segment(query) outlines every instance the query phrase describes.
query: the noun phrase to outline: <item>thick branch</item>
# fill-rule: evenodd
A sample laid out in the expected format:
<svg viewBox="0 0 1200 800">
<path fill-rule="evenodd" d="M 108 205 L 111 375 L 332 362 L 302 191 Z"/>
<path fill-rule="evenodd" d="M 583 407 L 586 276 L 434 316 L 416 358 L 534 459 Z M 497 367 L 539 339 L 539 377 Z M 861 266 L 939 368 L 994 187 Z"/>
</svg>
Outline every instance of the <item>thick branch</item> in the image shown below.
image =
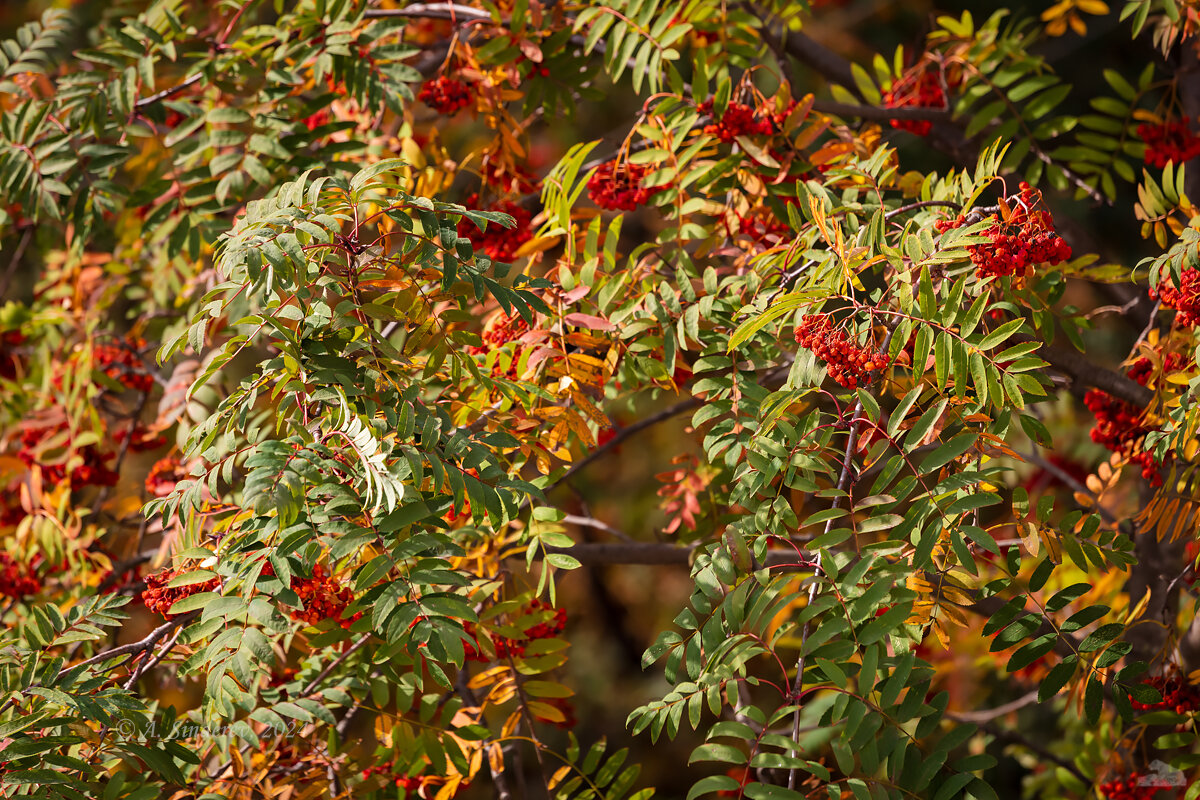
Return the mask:
<svg viewBox="0 0 1200 800">
<path fill-rule="evenodd" d="M 1070 377 L 1079 386 L 1097 388 L 1116 398 L 1141 408 L 1149 406 L 1155 396 L 1153 392 L 1129 378 L 1095 364 L 1075 353 L 1050 347 L 1043 347 L 1034 354 L 1045 360 L 1057 371 Z M 1034 340 L 1026 336 L 1013 336 L 1013 342 L 1026 342 Z"/>
<path fill-rule="evenodd" d="M 891 108 L 869 105 L 854 105 L 831 101 L 818 100 L 813 103 L 814 110 L 843 117 L 854 117 L 874 121 L 884 122 L 894 120 L 928 121 L 948 124 L 952 119 L 949 110 L 926 107 L 905 107 Z"/>
</svg>

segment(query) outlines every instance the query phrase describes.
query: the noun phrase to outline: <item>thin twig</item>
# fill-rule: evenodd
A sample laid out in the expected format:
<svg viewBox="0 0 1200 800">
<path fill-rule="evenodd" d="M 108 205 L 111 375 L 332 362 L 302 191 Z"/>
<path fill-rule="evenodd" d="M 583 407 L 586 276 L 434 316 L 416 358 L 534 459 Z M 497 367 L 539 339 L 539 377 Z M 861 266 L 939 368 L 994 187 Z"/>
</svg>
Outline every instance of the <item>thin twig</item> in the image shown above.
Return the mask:
<svg viewBox="0 0 1200 800">
<path fill-rule="evenodd" d="M 838 508 L 853 482 L 853 455 L 856 449 L 863 410 L 863 402 L 861 396 L 857 399 L 852 415 L 840 474 L 836 487 L 842 493 L 833 500 L 832 508 Z M 791 699 L 796 708 L 793 714 L 793 743 L 797 742 L 800 734 L 802 705 L 800 701 L 802 693 L 805 655 L 804 650 L 809 632 L 810 621 L 806 620 L 802 630 L 800 653 L 797 660 L 797 672 L 793 686 Z M 818 584 L 817 579 L 822 570 L 822 556 L 819 550 L 813 556 L 814 575 L 809 587 L 809 605 L 814 602 Z M 896 330 L 893 326 L 888 331 L 880 348 L 881 352 L 887 352 Z M 788 789 L 795 790 L 797 771 L 795 767 L 788 770 Z M 835 520 L 831 519 L 826 524 L 825 533 L 828 534 Z M 874 387 L 873 383 L 866 391 L 871 391 Z"/>
</svg>

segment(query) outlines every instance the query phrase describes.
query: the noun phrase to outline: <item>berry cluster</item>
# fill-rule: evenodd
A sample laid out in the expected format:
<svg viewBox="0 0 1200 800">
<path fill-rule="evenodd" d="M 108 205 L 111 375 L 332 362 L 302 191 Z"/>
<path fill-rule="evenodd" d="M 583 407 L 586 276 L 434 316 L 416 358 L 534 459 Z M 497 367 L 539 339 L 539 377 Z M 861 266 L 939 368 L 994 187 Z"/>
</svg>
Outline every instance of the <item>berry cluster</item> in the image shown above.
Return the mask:
<svg viewBox="0 0 1200 800">
<path fill-rule="evenodd" d="M 757 241 L 769 236 L 779 239 L 792 239 L 792 232 L 790 224 L 780 219 L 767 206 L 756 206 L 743 215 L 735 213 L 737 223 L 735 232 L 748 235 Z M 784 200 L 792 200 L 791 197 Z"/>
<path fill-rule="evenodd" d="M 23 565 L 17 562 L 7 552 L 0 552 L 0 595 L 14 599 L 18 599 L 37 594 L 42 588 L 41 582 L 32 572 Z"/>
<path fill-rule="evenodd" d="M 157 461 L 151 468 L 145 480 L 145 488 L 147 493 L 154 497 L 164 497 L 173 492 L 177 483 L 187 477 L 187 473 L 180 459 L 174 456 L 168 456 Z"/>
<path fill-rule="evenodd" d="M 444 76 L 440 76 L 425 83 L 418 95 L 418 99 L 441 114 L 451 115 L 473 103 L 473 94 L 470 86 L 462 81 Z"/>
<path fill-rule="evenodd" d="M 1153 800 L 1157 796 L 1161 786 L 1158 781 L 1153 780 L 1154 776 L 1136 770 L 1123 778 L 1119 778 L 1099 785 L 1098 790 L 1108 800 Z"/>
<path fill-rule="evenodd" d="M 1031 276 L 1035 265 L 1042 264 L 1056 265 L 1071 258 L 1071 248 L 1056 232 L 1051 215 L 1047 210 L 1035 208 L 1041 203 L 1041 192 L 1022 182 L 1018 194 L 1000 201 L 1001 215 L 992 215 L 993 224 L 982 234 L 991 240 L 987 245 L 973 245 L 968 248 L 978 278 L 1014 276 L 1020 281 Z M 936 231 L 943 232 L 968 224 L 966 216 L 962 214 L 955 219 L 935 222 Z"/>
<path fill-rule="evenodd" d="M 160 572 L 146 576 L 146 588 L 141 595 L 142 601 L 150 611 L 162 614 L 168 621 L 179 615 L 168 613 L 170 608 L 179 601 L 187 597 L 204 592 L 215 591 L 220 588 L 219 578 L 211 578 L 205 581 L 178 587 L 168 587 L 167 584 L 176 577 L 191 570 L 166 568 Z"/>
<path fill-rule="evenodd" d="M 530 65 L 528 75 L 530 77 L 536 76 L 544 78 L 550 77 L 550 70 L 544 61 L 534 62 L 523 53 L 514 60 L 513 65 L 517 67 L 527 63 Z M 516 45 L 516 40 L 510 37 L 511 42 Z"/>
<path fill-rule="evenodd" d="M 1179 287 L 1174 286 L 1171 280 L 1164 278 L 1158 287 L 1149 289 L 1150 296 L 1161 300 L 1163 306 L 1177 310 L 1175 323 L 1181 327 L 1194 327 L 1200 320 L 1200 271 L 1188 267 L 1182 273 Z"/>
<path fill-rule="evenodd" d="M 1131 699 L 1132 708 L 1139 710 L 1167 710 L 1182 714 L 1187 714 L 1200 709 L 1200 688 L 1188 682 L 1186 678 L 1178 674 L 1169 676 L 1161 675 L 1152 677 L 1142 682 L 1158 690 L 1163 699 L 1159 702 L 1152 704 L 1144 704 Z"/>
<path fill-rule="evenodd" d="M 21 506 L 19 502 L 12 502 L 17 496 L 17 491 L 10 488 L 8 491 L 12 493 L 0 500 L 0 527 L 16 527 L 27 515 L 25 509 Z"/>
<path fill-rule="evenodd" d="M 496 223 L 489 223 L 485 231 L 479 230 L 474 223 L 464 218 L 458 224 L 458 234 L 470 240 L 476 253 L 481 251 L 493 260 L 508 263 L 514 259 L 519 248 L 532 238 L 531 224 L 533 215 L 520 204 L 508 201 L 502 201 L 487 209 L 507 214 L 513 217 L 516 223 L 513 228 L 506 228 Z M 475 193 L 464 200 L 467 207 L 474 207 L 479 201 L 479 196 Z"/>
<path fill-rule="evenodd" d="M 20 331 L 12 330 L 0 333 L 0 378 L 15 380 L 19 374 L 21 363 L 20 357 L 15 350 L 27 339 Z"/>
<path fill-rule="evenodd" d="M 620 210 L 631 211 L 648 202 L 648 200 L 663 187 L 644 185 L 645 177 L 655 170 L 651 165 L 623 162 L 614 160 L 601 165 L 588 181 L 588 197 L 601 208 L 609 210 Z"/>
<path fill-rule="evenodd" d="M 554 608 L 549 604 L 534 598 L 526 610 L 530 614 L 543 614 L 551 611 L 549 618 L 532 626 L 525 631 L 525 636 L 530 640 L 553 638 L 561 634 L 565 628 L 567 617 L 565 608 Z"/>
<path fill-rule="evenodd" d="M 574 704 L 568 698 L 551 698 L 544 701 L 550 706 L 558 710 L 562 713 L 563 717 L 562 721 L 553 721 L 552 724 L 561 729 L 569 730 L 577 726 L 578 722 L 575 712 Z"/>
<path fill-rule="evenodd" d="M 330 122 L 331 116 L 328 109 L 323 109 L 303 119 L 302 123 L 310 132 Z"/>
<path fill-rule="evenodd" d="M 443 519 L 452 527 L 458 527 L 466 524 L 470 524 L 472 520 L 472 512 L 469 497 L 464 497 L 461 508 L 453 503 L 448 511 L 443 515 Z M 464 473 L 473 477 L 478 478 L 478 471 L 474 468 L 467 468 Z M 470 348 L 473 350 L 477 348 Z"/>
<path fill-rule="evenodd" d="M 891 89 L 883 94 L 883 105 L 888 108 L 923 108 L 944 109 L 947 105 L 944 83 L 948 84 L 944 73 L 931 64 L 923 63 L 911 69 L 893 83 Z M 932 131 L 932 122 L 928 120 L 906 120 L 892 119 L 889 124 L 894 128 L 908 131 L 920 136 L 927 136 Z"/>
<path fill-rule="evenodd" d="M 804 317 L 795 333 L 796 341 L 803 347 L 812 351 L 816 357 L 826 363 L 829 376 L 843 387 L 855 389 L 872 370 L 883 369 L 886 364 L 886 355 L 872 347 L 859 345 L 843 330 L 834 328 L 832 318 L 826 314 L 811 314 Z"/>
<path fill-rule="evenodd" d="M 299 597 L 302 603 L 302 609 L 292 611 L 290 615 L 292 619 L 316 626 L 321 620 L 328 619 L 336 621 L 341 627 L 348 628 L 356 621 L 362 617 L 362 611 L 343 618 L 346 609 L 354 599 L 353 591 L 348 587 L 343 587 L 327 573 L 322 565 L 316 564 L 312 578 L 291 577 L 290 587 Z M 273 576 L 274 572 L 268 563 L 262 574 Z"/>
<path fill-rule="evenodd" d="M 537 191 L 540 186 L 540 181 L 536 175 L 520 164 L 514 163 L 505 163 L 502 159 L 489 157 L 484 160 L 481 171 L 481 179 L 484 184 L 502 194 L 526 195 Z"/>
<path fill-rule="evenodd" d="M 27 428 L 22 435 L 18 458 L 30 468 L 40 466 L 43 480 L 52 484 L 58 484 L 68 479 L 66 458 L 53 463 L 43 463 L 44 450 L 55 449 L 70 442 L 58 444 L 59 434 L 69 429 L 65 420 L 54 425 Z M 71 491 L 77 491 L 86 486 L 115 486 L 119 476 L 108 464 L 111 454 L 103 453 L 93 444 L 79 449 L 75 453 L 82 461 L 69 472 L 69 484 Z"/>
<path fill-rule="evenodd" d="M 1165 167 L 1170 162 L 1180 165 L 1200 155 L 1200 139 L 1191 132 L 1185 120 L 1168 121 L 1160 125 L 1142 124 L 1137 127 L 1137 135 L 1146 144 L 1145 163 L 1160 169 Z"/>
<path fill-rule="evenodd" d="M 521 638 L 512 638 L 501 636 L 494 636 L 491 640 L 495 654 L 495 659 L 518 658 L 523 657 L 526 643 L 535 640 L 553 638 L 561 634 L 565 627 L 567 616 L 565 609 L 554 609 L 549 605 L 534 598 L 521 616 L 534 615 L 545 616 L 548 612 L 553 611 L 547 618 L 527 628 Z M 464 642 L 466 659 L 471 661 L 486 662 L 494 659 L 485 653 L 476 626 L 468 621 L 464 626 L 465 632 L 476 640 Z"/>
<path fill-rule="evenodd" d="M 1093 441 L 1116 453 L 1128 456 L 1129 460 L 1142 466 L 1142 474 L 1154 487 L 1162 484 L 1162 478 L 1160 472 L 1162 464 L 1151 454 L 1141 449 L 1142 439 L 1153 429 L 1142 421 L 1142 411 L 1131 404 L 1115 398 L 1099 389 L 1090 389 L 1084 397 L 1085 404 L 1095 417 L 1096 423 L 1090 434 Z M 1147 387 L 1154 372 L 1153 362 L 1144 355 L 1133 363 L 1128 370 L 1128 377 Z M 1169 353 L 1164 358 L 1162 368 L 1164 374 L 1178 371 L 1185 366 L 1186 360 L 1180 353 Z"/>
<path fill-rule="evenodd" d="M 421 775 L 411 776 L 406 773 L 396 774 L 394 762 L 390 760 L 379 765 L 368 767 L 362 771 L 363 779 L 368 779 L 375 775 L 386 776 L 385 780 L 392 783 L 395 787 L 403 789 L 407 797 L 432 797 L 435 793 L 441 796 L 439 790 L 427 791 L 443 783 L 445 779 L 432 775 Z M 464 782 L 459 784 L 449 796 L 452 797 L 470 784 Z"/>
<path fill-rule="evenodd" d="M 493 349 L 497 349 L 509 342 L 515 341 L 530 330 L 530 325 L 523 317 L 517 314 L 511 316 L 501 309 L 485 323 L 481 335 L 483 346 L 471 346 L 467 348 L 468 352 L 473 355 L 484 355 Z"/>
<path fill-rule="evenodd" d="M 730 143 L 740 136 L 771 136 L 775 131 L 774 119 L 746 104 L 731 102 L 719 117 L 714 116 L 714 121 L 704 127 L 704 133 L 715 136 L 724 143 Z M 709 100 L 699 105 L 697 109 L 702 114 L 713 114 L 713 102 Z"/>
<path fill-rule="evenodd" d="M 144 363 L 137 351 L 145 347 L 145 342 L 140 340 L 129 340 L 124 343 L 116 345 L 98 345 L 94 348 L 93 355 L 95 363 L 94 369 L 123 385 L 127 388 L 147 393 L 154 387 L 154 380 L 147 371 Z"/>
</svg>

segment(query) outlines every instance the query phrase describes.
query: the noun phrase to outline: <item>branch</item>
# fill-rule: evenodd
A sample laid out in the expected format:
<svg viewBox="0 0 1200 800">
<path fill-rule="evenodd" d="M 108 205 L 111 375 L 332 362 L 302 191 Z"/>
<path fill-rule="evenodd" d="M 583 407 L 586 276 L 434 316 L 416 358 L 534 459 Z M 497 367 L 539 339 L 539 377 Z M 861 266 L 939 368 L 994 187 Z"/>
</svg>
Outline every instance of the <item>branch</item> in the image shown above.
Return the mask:
<svg viewBox="0 0 1200 800">
<path fill-rule="evenodd" d="M 1015 731 L 998 727 L 985 719 L 976 722 L 982 730 L 999 740 L 1025 748 L 1046 760 L 1051 761 L 1069 772 L 1086 784 L 1092 783 L 1071 761 L 1053 753 L 1040 744 Z M 972 722 L 974 716 L 992 712 L 973 712 L 962 713 L 948 712 L 947 717 L 955 721 Z M 1035 691 L 1007 705 L 1021 707 L 1037 700 L 1037 692 Z M 992 711 L 998 711 L 1007 707 L 1001 707 Z"/>
<path fill-rule="evenodd" d="M 354 653 L 365 645 L 371 639 L 371 634 L 367 633 L 362 636 L 328 665 L 303 689 L 301 694 L 306 697 L 313 693 L 323 680 Z"/>
<path fill-rule="evenodd" d="M 196 618 L 200 614 L 200 610 L 196 610 L 170 620 L 157 628 L 140 641 L 116 647 L 98 654 L 72 667 L 72 669 L 84 667 L 123 655 L 145 651 L 153 648 L 156 643 L 174 629 L 183 625 Z"/>
<path fill-rule="evenodd" d="M 602 565 L 623 564 L 688 566 L 695 544 L 690 546 L 665 543 L 635 542 L 625 543 L 581 543 L 566 547 L 546 547 L 546 552 L 551 554 L 558 553 L 569 555 L 575 558 L 585 565 Z"/>
<path fill-rule="evenodd" d="M 544 491 L 548 493 L 570 479 L 586 467 L 616 447 L 622 442 L 640 431 L 700 406 L 702 401 L 694 396 L 674 404 L 650 416 L 617 430 L 613 438 L 572 465 L 563 476 L 549 485 Z"/>
<path fill-rule="evenodd" d="M 195 73 L 176 85 L 163 90 L 155 94 L 136 101 L 134 105 L 135 109 L 141 109 L 147 106 L 153 105 L 159 102 L 182 92 L 200 81 L 205 77 L 204 73 Z"/>
<path fill-rule="evenodd" d="M 926 107 L 905 107 L 891 108 L 869 105 L 854 105 L 831 101 L 816 100 L 813 104 L 813 109 L 820 112 L 846 117 L 856 117 L 873 121 L 885 122 L 895 120 L 929 121 L 940 123 L 949 123 L 953 120 L 951 113 L 945 109 Z"/>
<path fill-rule="evenodd" d="M 1154 398 L 1154 392 L 1125 376 L 1094 364 L 1076 353 L 1049 347 L 1042 347 L 1034 353 L 1045 360 L 1057 371 L 1071 378 L 1078 386 L 1097 388 L 1116 398 L 1142 409 L 1150 405 Z M 1012 336 L 1012 342 L 1026 342 L 1035 341 L 1031 337 L 1020 335 Z"/>
<path fill-rule="evenodd" d="M 377 18 L 415 18 L 440 19 L 454 21 L 489 21 L 493 19 L 491 13 L 469 6 L 448 2 L 446 3 L 417 3 L 398 9 L 371 9 L 366 11 L 364 17 L 368 19 Z"/>
<path fill-rule="evenodd" d="M 765 25 L 761 30 L 762 39 L 775 54 L 783 66 L 786 59 L 780 56 L 791 56 L 820 74 L 830 82 L 844 87 L 856 95 L 862 97 L 854 79 L 850 61 L 804 34 L 797 31 L 787 31 L 782 40 L 773 33 Z"/>
</svg>

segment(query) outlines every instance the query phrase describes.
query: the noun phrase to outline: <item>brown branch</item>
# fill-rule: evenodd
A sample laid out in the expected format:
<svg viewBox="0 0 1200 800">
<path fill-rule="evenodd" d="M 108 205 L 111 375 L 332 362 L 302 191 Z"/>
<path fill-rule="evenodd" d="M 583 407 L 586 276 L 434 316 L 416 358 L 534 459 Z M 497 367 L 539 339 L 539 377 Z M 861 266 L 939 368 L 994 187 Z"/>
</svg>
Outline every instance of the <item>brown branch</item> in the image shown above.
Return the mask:
<svg viewBox="0 0 1200 800">
<path fill-rule="evenodd" d="M 854 105 L 831 101 L 816 100 L 813 104 L 813 109 L 820 112 L 845 117 L 854 117 L 874 121 L 884 122 L 895 120 L 929 121 L 937 123 L 949 123 L 953 120 L 951 113 L 945 109 L 926 107 L 904 107 L 892 108 L 870 105 Z"/>
<path fill-rule="evenodd" d="M 617 430 L 613 438 L 573 464 L 559 479 L 551 483 L 544 491 L 548 493 L 564 483 L 592 463 L 615 448 L 626 439 L 641 431 L 700 406 L 702 402 L 699 398 L 689 397 L 643 419 Z"/>
<path fill-rule="evenodd" d="M 98 654 L 69 668 L 73 669 L 88 666 L 113 658 L 124 655 L 141 652 L 151 649 L 154 645 L 171 631 L 186 624 L 197 617 L 202 611 L 196 610 L 170 620 L 152 631 L 144 638 L 136 642 L 116 647 Z"/>
<path fill-rule="evenodd" d="M 1067 759 L 1054 754 L 1040 744 L 1015 731 L 997 726 L 986 720 L 977 722 L 979 728 L 999 740 L 1009 744 L 1024 747 L 1044 759 L 1054 763 L 1071 773 L 1086 785 L 1092 783 L 1079 769 L 1074 763 Z M 972 712 L 962 713 L 949 712 L 946 716 L 950 719 L 963 722 L 972 722 Z M 1025 704 L 1027 699 L 1031 696 L 1035 702 L 1038 696 L 1036 691 L 1014 702 Z"/>
<path fill-rule="evenodd" d="M 412 4 L 400 9 L 370 9 L 365 12 L 364 17 L 368 19 L 379 18 L 414 18 L 437 19 L 455 21 L 492 21 L 492 15 L 480 9 L 460 4 L 449 3 L 420 3 Z"/>
<path fill-rule="evenodd" d="M 302 691 L 302 696 L 306 697 L 313 693 L 323 680 L 331 674 L 339 665 L 343 663 L 354 653 L 365 645 L 371 639 L 371 634 L 367 633 L 362 636 L 321 671 Z"/>
<path fill-rule="evenodd" d="M 139 110 L 169 98 L 182 92 L 204 79 L 204 73 L 195 73 L 182 81 L 180 83 L 149 96 L 138 100 L 134 103 L 134 108 Z"/>
<path fill-rule="evenodd" d="M 785 65 L 786 60 L 785 56 L 789 56 L 814 70 L 830 82 L 842 86 L 857 96 L 862 97 L 854 79 L 850 61 L 799 31 L 787 31 L 781 40 L 765 24 L 761 31 L 762 38 L 781 63 L 781 67 Z"/>
<path fill-rule="evenodd" d="M 1099 389 L 1116 398 L 1141 408 L 1149 407 L 1154 398 L 1154 392 L 1125 376 L 1097 365 L 1076 353 L 1051 347 L 1044 346 L 1033 353 L 1047 362 L 1057 371 L 1073 379 L 1074 383 L 1081 387 L 1091 387 Z M 1012 337 L 1012 343 L 1023 343 L 1035 340 L 1030 337 L 1019 334 Z"/>
</svg>

